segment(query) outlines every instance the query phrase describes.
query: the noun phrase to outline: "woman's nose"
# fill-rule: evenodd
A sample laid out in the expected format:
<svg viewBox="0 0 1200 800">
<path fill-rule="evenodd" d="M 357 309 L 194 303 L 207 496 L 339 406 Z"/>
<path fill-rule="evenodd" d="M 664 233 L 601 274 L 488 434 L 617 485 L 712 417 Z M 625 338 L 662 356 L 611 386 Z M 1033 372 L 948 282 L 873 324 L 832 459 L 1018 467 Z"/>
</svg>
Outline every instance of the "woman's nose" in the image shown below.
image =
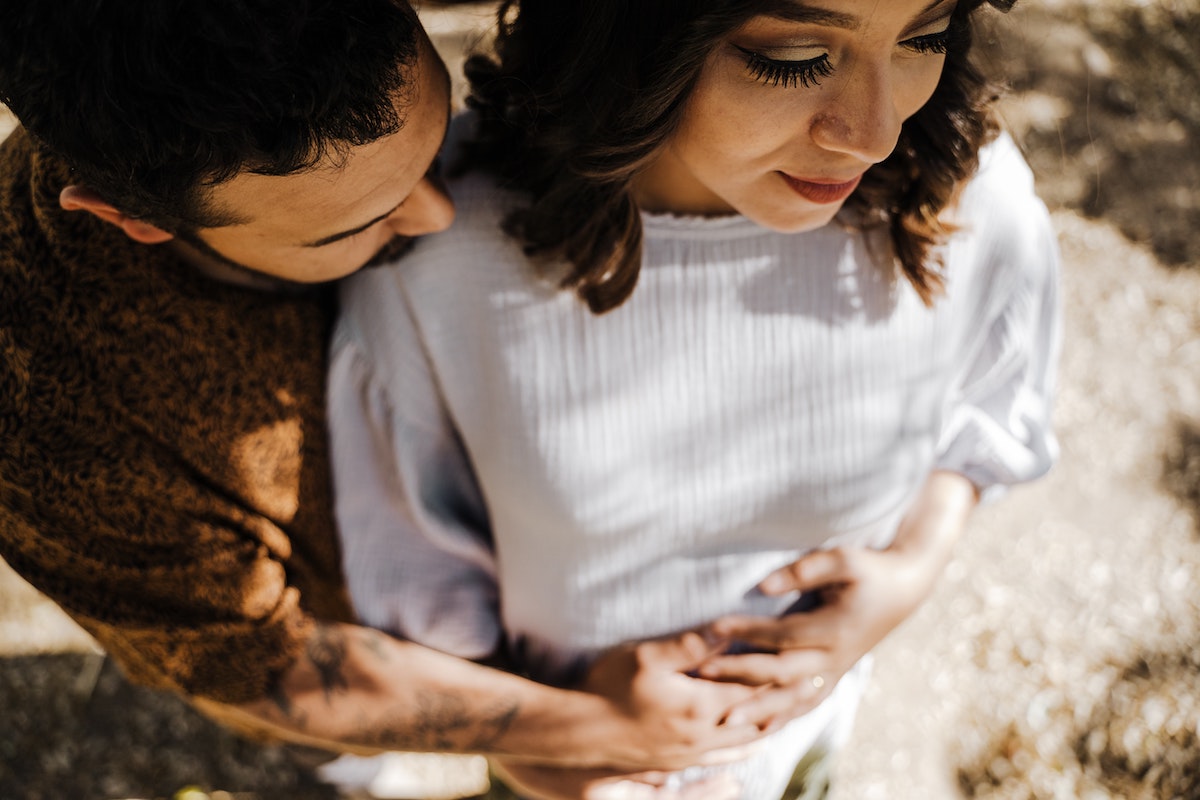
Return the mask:
<svg viewBox="0 0 1200 800">
<path fill-rule="evenodd" d="M 840 93 L 831 98 L 825 110 L 814 118 L 811 129 L 811 137 L 823 149 L 852 156 L 866 163 L 877 163 L 884 160 L 892 153 L 899 139 L 903 118 L 898 109 L 891 75 L 887 65 L 858 64 L 853 70 Z"/>
</svg>

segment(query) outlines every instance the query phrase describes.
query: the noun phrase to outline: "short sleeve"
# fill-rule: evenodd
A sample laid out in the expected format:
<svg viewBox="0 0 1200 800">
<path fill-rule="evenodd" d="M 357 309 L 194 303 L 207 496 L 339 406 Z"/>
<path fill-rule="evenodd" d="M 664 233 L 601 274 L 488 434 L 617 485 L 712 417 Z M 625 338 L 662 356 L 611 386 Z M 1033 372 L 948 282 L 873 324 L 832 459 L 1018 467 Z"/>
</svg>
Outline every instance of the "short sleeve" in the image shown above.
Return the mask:
<svg viewBox="0 0 1200 800">
<path fill-rule="evenodd" d="M 1051 422 L 1061 335 L 1058 246 L 1049 216 L 1027 179 L 1028 170 L 1019 159 L 1010 167 L 1018 183 L 1016 189 L 991 191 L 981 204 L 990 223 L 980 228 L 986 272 L 993 277 L 986 306 L 984 334 L 970 352 L 940 439 L 938 467 L 965 475 L 987 497 L 998 495 L 1002 487 L 1036 479 L 1048 471 L 1057 458 L 1058 448 Z M 992 171 L 1007 166 L 1002 161 Z"/>
<path fill-rule="evenodd" d="M 343 290 L 343 316 L 335 333 L 329 382 L 329 414 L 334 462 L 336 510 L 348 585 L 356 610 L 365 624 L 462 658 L 482 658 L 493 653 L 501 637 L 494 557 L 486 512 L 467 455 L 443 407 L 418 336 L 388 272 L 376 271 L 366 281 L 357 280 Z M 357 332 L 360 325 L 370 330 L 369 349 Z M 383 281 L 387 286 L 369 290 L 365 283 Z"/>
</svg>

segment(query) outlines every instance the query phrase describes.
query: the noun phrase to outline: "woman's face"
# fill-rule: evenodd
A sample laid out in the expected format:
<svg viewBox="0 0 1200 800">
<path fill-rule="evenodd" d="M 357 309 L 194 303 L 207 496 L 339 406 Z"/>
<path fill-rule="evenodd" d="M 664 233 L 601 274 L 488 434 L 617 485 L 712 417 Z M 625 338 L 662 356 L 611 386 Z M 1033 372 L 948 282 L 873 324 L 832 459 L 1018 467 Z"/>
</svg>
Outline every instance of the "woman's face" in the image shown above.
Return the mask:
<svg viewBox="0 0 1200 800">
<path fill-rule="evenodd" d="M 870 166 L 885 159 L 896 146 L 902 123 L 929 100 L 941 75 L 955 0 L 783 0 L 771 13 L 755 16 L 721 42 L 708 59 L 686 107 L 682 123 L 657 160 L 635 179 L 634 190 L 640 206 L 649 211 L 704 215 L 740 213 L 766 227 L 783 232 L 809 230 L 830 222 Z"/>
</svg>

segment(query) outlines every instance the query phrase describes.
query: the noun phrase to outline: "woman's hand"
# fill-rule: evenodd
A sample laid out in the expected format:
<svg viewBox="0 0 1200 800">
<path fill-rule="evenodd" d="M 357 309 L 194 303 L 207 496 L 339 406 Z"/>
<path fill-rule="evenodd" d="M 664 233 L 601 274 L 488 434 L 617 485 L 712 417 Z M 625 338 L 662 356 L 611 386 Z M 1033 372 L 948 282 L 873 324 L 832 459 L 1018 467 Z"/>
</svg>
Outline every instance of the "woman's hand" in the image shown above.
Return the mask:
<svg viewBox="0 0 1200 800">
<path fill-rule="evenodd" d="M 782 595 L 791 592 L 814 592 L 822 601 L 816 609 L 775 619 L 728 616 L 710 625 L 712 637 L 744 643 L 767 653 L 714 656 L 697 669 L 700 677 L 752 686 L 772 686 L 783 691 L 771 691 L 742 703 L 735 714 L 779 724 L 809 711 L 826 698 L 846 671 L 913 612 L 929 596 L 949 559 L 978 497 L 975 488 L 964 478 L 954 473 L 938 472 L 932 474 L 898 529 L 893 545 L 882 551 L 860 548 L 838 548 L 810 553 L 767 577 L 759 587 L 767 594 Z"/>
<path fill-rule="evenodd" d="M 529 800 L 739 800 L 741 787 L 730 775 L 719 775 L 676 786 L 668 774 L 659 772 L 624 774 L 615 771 L 568 769 L 492 760 L 492 768 L 510 788 Z"/>
</svg>

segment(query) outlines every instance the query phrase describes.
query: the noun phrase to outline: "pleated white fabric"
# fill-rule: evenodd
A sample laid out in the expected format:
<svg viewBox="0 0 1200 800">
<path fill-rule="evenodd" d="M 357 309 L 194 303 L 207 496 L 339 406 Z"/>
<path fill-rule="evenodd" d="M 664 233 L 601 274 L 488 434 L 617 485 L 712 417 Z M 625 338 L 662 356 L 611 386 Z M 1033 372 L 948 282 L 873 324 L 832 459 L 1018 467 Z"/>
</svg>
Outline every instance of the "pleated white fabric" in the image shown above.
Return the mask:
<svg viewBox="0 0 1200 800">
<path fill-rule="evenodd" d="M 961 231 L 942 249 L 949 292 L 931 310 L 876 260 L 885 243 L 835 225 L 805 234 L 776 234 L 738 216 L 710 219 L 646 215 L 643 269 L 631 300 L 601 317 L 538 274 L 498 224 L 515 199 L 476 175 L 451 185 L 459 216 L 450 231 L 423 240 L 394 267 L 360 273 L 345 282 L 332 356 L 330 402 L 339 520 L 351 593 L 365 622 L 467 658 L 482 655 L 504 634 L 540 680 L 567 681 L 595 652 L 620 642 L 678 632 L 729 613 L 775 614 L 794 598 L 767 598 L 754 588 L 769 572 L 811 549 L 842 544 L 885 547 L 918 488 L 933 468 L 956 470 L 987 492 L 1043 475 L 1057 454 L 1049 419 L 1059 332 L 1056 243 L 1028 169 L 1009 139 L 993 143 L 955 213 Z M 855 672 L 823 708 L 784 730 L 755 774 L 745 797 L 765 798 L 835 715 L 851 715 L 864 675 Z"/>
</svg>

